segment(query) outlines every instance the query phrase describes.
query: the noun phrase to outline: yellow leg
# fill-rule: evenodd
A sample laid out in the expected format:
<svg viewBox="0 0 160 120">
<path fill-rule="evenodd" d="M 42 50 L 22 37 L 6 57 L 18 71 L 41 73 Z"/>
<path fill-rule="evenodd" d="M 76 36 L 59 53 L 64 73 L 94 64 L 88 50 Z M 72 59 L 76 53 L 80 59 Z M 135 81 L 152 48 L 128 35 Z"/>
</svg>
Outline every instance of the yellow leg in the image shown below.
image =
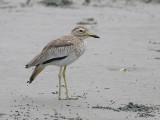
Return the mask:
<svg viewBox="0 0 160 120">
<path fill-rule="evenodd" d="M 58 74 L 59 80 L 59 99 L 61 99 L 61 83 L 62 71 L 62 67 L 60 67 L 59 76 Z"/>
<path fill-rule="evenodd" d="M 77 100 L 79 98 L 75 97 L 71 97 L 68 95 L 68 91 L 66 79 L 65 75 L 66 69 L 67 66 L 64 66 L 63 73 L 62 72 L 63 76 L 65 85 L 66 93 L 66 100 Z M 64 100 L 65 100 L 65 99 L 64 98 Z"/>
<path fill-rule="evenodd" d="M 69 98 L 67 85 L 65 74 L 67 65 L 66 67 L 65 65 L 63 71 L 63 76 L 65 85 L 66 91 L 66 98 L 68 99 Z"/>
</svg>

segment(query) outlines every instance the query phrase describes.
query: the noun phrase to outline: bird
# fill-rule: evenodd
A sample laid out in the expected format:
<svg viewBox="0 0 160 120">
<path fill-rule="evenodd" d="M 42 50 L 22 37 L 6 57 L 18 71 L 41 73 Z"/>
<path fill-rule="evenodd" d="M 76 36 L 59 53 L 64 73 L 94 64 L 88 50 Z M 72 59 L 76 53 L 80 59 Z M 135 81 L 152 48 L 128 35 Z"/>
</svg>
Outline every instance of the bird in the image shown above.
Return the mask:
<svg viewBox="0 0 160 120">
<path fill-rule="evenodd" d="M 62 100 L 61 95 L 61 79 L 63 76 L 66 92 L 66 100 L 75 99 L 79 99 L 74 97 L 69 96 L 68 91 L 65 73 L 66 71 L 67 66 L 74 62 L 75 61 L 85 52 L 86 48 L 86 43 L 85 39 L 91 37 L 96 38 L 100 38 L 100 37 L 94 34 L 90 33 L 90 31 L 87 27 L 83 26 L 77 26 L 73 28 L 70 34 L 62 36 L 56 39 L 51 41 L 44 47 L 40 53 L 36 56 L 27 64 L 26 63 L 26 68 L 35 67 L 35 68 L 29 80 L 27 83 L 31 84 L 36 77 L 46 66 L 50 65 L 59 66 L 60 68 L 58 76 L 59 80 L 59 89 L 58 96 L 59 100 Z"/>
</svg>

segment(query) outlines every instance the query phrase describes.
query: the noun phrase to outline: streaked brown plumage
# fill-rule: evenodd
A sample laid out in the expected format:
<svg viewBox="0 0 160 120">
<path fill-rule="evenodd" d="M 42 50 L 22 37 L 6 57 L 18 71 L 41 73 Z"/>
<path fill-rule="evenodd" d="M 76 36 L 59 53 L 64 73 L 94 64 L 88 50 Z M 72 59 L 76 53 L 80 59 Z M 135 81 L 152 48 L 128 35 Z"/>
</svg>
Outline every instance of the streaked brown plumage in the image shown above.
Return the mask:
<svg viewBox="0 0 160 120">
<path fill-rule="evenodd" d="M 69 99 L 67 86 L 65 78 L 65 74 L 66 66 L 72 63 L 78 59 L 85 51 L 86 47 L 86 43 L 85 39 L 89 37 L 89 36 L 97 38 L 99 38 L 99 37 L 90 33 L 88 28 L 87 28 L 83 26 L 77 26 L 72 30 L 71 34 L 64 36 L 61 37 L 48 43 L 38 55 L 29 62 L 26 66 L 26 68 L 29 68 L 33 66 L 36 66 L 35 69 L 32 74 L 28 83 L 31 83 L 40 72 L 48 65 L 53 65 L 60 66 L 59 79 L 59 99 L 61 99 L 61 80 L 62 74 L 64 79 L 66 90 L 66 98 Z M 62 67 L 64 67 L 63 72 L 63 74 L 62 71 Z"/>
</svg>

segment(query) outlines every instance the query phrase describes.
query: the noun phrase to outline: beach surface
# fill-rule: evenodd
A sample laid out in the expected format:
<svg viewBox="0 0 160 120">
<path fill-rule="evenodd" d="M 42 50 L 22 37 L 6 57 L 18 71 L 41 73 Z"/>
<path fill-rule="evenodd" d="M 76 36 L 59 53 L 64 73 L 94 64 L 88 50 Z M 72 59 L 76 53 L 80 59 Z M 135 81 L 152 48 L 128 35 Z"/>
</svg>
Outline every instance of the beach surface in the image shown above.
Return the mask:
<svg viewBox="0 0 160 120">
<path fill-rule="evenodd" d="M 19 0 L 12 1 L 10 0 L 5 1 L 0 0 L 0 120 L 159 120 L 160 118 L 160 32 L 160 4 L 149 4 L 139 3 L 134 5 L 128 4 L 121 4 L 110 6 L 97 5 L 95 4 L 86 6 L 79 3 L 75 3 L 69 6 L 48 6 L 36 1 L 31 1 L 30 5 L 25 5 L 25 1 Z M 87 49 L 84 55 L 80 57 L 77 61 L 67 67 L 66 77 L 70 96 L 82 96 L 77 100 L 58 100 L 58 77 L 59 67 L 53 66 L 49 66 L 34 80 L 32 84 L 26 84 L 34 68 L 25 69 L 25 65 L 42 50 L 45 45 L 50 41 L 67 34 L 77 25 L 83 25 L 89 28 L 91 32 L 99 36 L 101 39 L 87 38 Z M 62 95 L 65 99 L 65 89 L 63 86 L 62 91 Z"/>
</svg>

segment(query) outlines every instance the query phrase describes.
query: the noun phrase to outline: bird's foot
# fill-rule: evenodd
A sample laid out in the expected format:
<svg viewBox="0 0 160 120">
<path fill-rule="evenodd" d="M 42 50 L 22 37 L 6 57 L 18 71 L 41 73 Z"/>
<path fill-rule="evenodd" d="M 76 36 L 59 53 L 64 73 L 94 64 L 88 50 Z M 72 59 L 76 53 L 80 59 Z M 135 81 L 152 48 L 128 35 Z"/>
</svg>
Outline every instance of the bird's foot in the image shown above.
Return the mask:
<svg viewBox="0 0 160 120">
<path fill-rule="evenodd" d="M 66 99 L 71 100 L 78 100 L 78 97 L 74 96 L 69 96 L 67 97 L 66 98 Z"/>
<path fill-rule="evenodd" d="M 78 100 L 78 97 L 70 96 L 65 97 L 67 98 L 60 98 L 59 96 L 59 100 Z"/>
</svg>

